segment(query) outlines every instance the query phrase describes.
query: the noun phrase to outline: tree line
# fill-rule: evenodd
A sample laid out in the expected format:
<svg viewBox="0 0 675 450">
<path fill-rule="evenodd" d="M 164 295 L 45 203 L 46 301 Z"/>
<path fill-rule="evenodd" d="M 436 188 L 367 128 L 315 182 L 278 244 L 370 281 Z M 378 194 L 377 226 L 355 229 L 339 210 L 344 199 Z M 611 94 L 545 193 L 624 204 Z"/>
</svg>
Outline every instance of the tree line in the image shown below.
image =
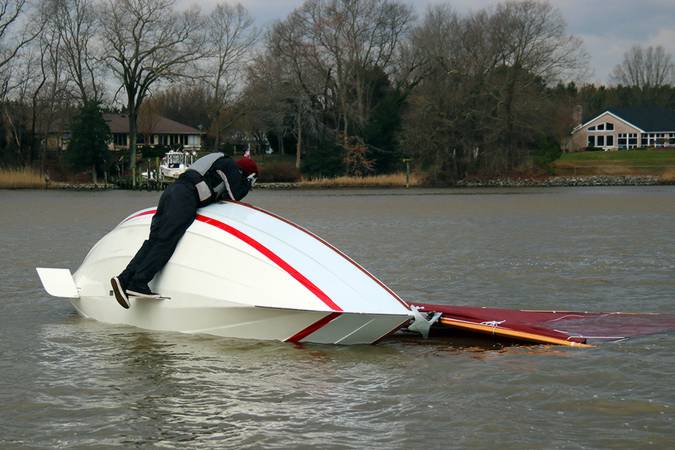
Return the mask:
<svg viewBox="0 0 675 450">
<path fill-rule="evenodd" d="M 44 165 L 47 133 L 64 127 L 66 119 L 92 113 L 92 106 L 125 111 L 131 132 L 128 161 L 132 168 L 137 160 L 137 135 L 143 113 L 157 113 L 207 131 L 207 148 L 231 150 L 236 143 L 250 143 L 257 152 L 268 148 L 294 157 L 295 165 L 310 176 L 363 175 L 398 171 L 406 158 L 432 182 L 445 183 L 475 175 L 495 175 L 541 166 L 557 156 L 573 125 L 573 113 L 579 104 L 588 115 L 610 106 L 653 104 L 675 108 L 674 70 L 671 56 L 660 47 L 630 48 L 612 73 L 609 86 L 587 84 L 589 65 L 581 40 L 569 33 L 560 12 L 549 3 L 530 0 L 510 1 L 463 15 L 442 3 L 417 14 L 409 4 L 396 0 L 307 0 L 284 19 L 261 31 L 241 4 L 219 3 L 212 10 L 178 9 L 172 0 L 0 0 L 0 164 Z"/>
</svg>

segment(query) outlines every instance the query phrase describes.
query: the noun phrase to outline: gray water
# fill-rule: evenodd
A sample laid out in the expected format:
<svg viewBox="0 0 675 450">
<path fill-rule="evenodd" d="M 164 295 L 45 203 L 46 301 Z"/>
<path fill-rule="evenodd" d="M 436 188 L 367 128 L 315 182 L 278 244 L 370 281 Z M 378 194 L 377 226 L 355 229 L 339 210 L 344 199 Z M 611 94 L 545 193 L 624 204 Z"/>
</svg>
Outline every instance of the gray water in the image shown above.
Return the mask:
<svg viewBox="0 0 675 450">
<path fill-rule="evenodd" d="M 296 448 L 675 448 L 675 334 L 653 335 L 587 349 L 572 349 L 548 346 L 507 346 L 466 341 L 393 339 L 374 346 L 340 347 L 237 340 L 156 332 L 80 319 L 68 301 L 48 297 L 39 284 L 34 266 L 77 268 L 90 247 L 122 218 L 140 208 L 156 204 L 158 193 L 0 191 L 0 448 L 93 447 Z M 426 190 L 253 192 L 246 200 L 306 226 L 356 259 L 406 299 L 435 303 L 522 308 L 675 312 L 675 189 L 671 187 L 494 190 Z"/>
</svg>

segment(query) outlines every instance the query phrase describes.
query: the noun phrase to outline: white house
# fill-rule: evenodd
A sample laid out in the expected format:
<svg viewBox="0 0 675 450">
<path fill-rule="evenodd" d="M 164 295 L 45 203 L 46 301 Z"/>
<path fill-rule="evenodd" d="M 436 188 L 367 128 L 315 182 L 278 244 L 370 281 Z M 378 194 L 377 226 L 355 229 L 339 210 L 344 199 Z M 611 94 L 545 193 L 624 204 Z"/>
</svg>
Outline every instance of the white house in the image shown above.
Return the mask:
<svg viewBox="0 0 675 450">
<path fill-rule="evenodd" d="M 599 115 L 573 128 L 569 150 L 574 151 L 579 151 L 590 147 L 601 148 L 605 150 L 614 150 L 644 147 L 675 147 L 675 112 L 664 108 L 656 107 L 634 107 L 630 108 L 611 108 Z"/>
</svg>

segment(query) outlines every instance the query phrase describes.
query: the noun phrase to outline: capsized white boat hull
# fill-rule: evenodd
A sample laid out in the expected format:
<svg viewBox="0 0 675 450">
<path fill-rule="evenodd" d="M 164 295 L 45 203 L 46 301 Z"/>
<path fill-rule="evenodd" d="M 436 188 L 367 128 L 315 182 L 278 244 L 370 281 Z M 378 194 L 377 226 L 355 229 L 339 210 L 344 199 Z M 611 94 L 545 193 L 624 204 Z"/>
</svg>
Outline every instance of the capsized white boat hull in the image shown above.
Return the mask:
<svg viewBox="0 0 675 450">
<path fill-rule="evenodd" d="M 149 234 L 149 225 L 155 210 L 150 208 L 131 215 L 98 242 L 91 250 L 71 280 L 62 279 L 64 287 L 60 292 L 77 292 L 78 297 L 70 300 L 81 316 L 108 323 L 131 325 L 146 329 L 209 334 L 228 337 L 339 344 L 373 343 L 410 321 L 414 314 L 407 304 L 381 282 L 345 255 L 305 229 L 275 215 L 243 203 L 228 202 L 211 205 L 200 210 L 197 218 L 181 240 L 171 259 L 150 284 L 151 288 L 169 298 L 164 300 L 132 299 L 129 310 L 121 308 L 114 299 L 109 282 L 111 277 L 121 272 Z M 66 277 L 59 271 L 50 279 L 44 274 L 53 269 L 38 269 L 47 291 L 58 296 L 75 297 L 69 294 L 59 294 L 53 278 Z"/>
</svg>

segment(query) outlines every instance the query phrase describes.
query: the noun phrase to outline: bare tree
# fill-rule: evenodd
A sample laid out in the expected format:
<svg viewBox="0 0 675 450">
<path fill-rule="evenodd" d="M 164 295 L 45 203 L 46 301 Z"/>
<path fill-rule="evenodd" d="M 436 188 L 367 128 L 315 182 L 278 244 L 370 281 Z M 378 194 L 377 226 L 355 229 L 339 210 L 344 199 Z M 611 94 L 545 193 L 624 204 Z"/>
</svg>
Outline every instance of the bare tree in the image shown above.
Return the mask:
<svg viewBox="0 0 675 450">
<path fill-rule="evenodd" d="M 292 133 L 296 140 L 296 168 L 300 167 L 303 144 L 303 127 L 311 99 L 319 93 L 312 78 L 315 74 L 311 67 L 302 68 L 293 64 L 299 60 L 279 51 L 280 47 L 292 54 L 293 46 L 286 48 L 288 43 L 278 42 L 278 38 L 287 37 L 286 30 L 280 33 L 278 24 L 266 37 L 266 50 L 258 55 L 249 66 L 247 72 L 245 89 L 242 96 L 242 102 L 245 106 L 244 114 L 255 116 L 246 123 L 276 135 L 280 153 L 285 153 L 284 138 Z"/>
<path fill-rule="evenodd" d="M 516 139 L 516 127 L 530 127 L 536 117 L 530 113 L 537 113 L 531 104 L 527 105 L 528 94 L 537 83 L 550 84 L 585 70 L 587 59 L 581 40 L 566 33 L 566 24 L 559 10 L 553 8 L 550 3 L 543 3 L 531 0 L 524 1 L 503 3 L 497 6 L 493 19 L 495 37 L 500 44 L 499 61 L 504 74 L 498 99 L 501 107 L 500 121 L 502 125 L 503 148 L 507 168 L 511 168 L 513 159 L 518 159 L 512 154 L 521 143 Z M 522 105 L 520 112 L 515 110 Z"/>
<path fill-rule="evenodd" d="M 296 168 L 300 168 L 307 132 L 306 125 L 313 117 L 315 123 L 321 122 L 320 117 L 335 106 L 334 91 L 331 91 L 331 71 L 311 63 L 309 46 L 303 43 L 302 17 L 298 14 L 292 14 L 285 21 L 277 23 L 267 36 L 267 47 L 265 56 L 253 68 L 253 72 L 249 78 L 249 88 L 255 90 L 264 86 L 272 99 L 281 95 L 287 102 L 276 102 L 277 106 L 287 107 L 290 103 L 291 110 L 287 112 L 291 117 L 292 131 L 296 139 Z"/>
<path fill-rule="evenodd" d="M 148 95 L 152 86 L 161 81 L 194 76 L 194 63 L 203 57 L 204 36 L 201 32 L 203 22 L 198 10 L 190 9 L 181 13 L 175 13 L 173 0 L 107 0 L 103 6 L 100 13 L 103 35 L 105 60 L 112 71 L 121 83 L 120 89 L 125 91 L 129 126 L 130 148 L 130 170 L 135 170 L 138 125 L 137 127 L 138 112 L 144 100 Z"/>
<path fill-rule="evenodd" d="M 43 29 L 44 21 L 44 16 L 37 7 L 30 16 L 28 0 L 0 0 L 0 100 L 5 100 L 10 91 L 17 86 L 25 86 L 25 79 L 17 78 L 16 74 L 11 65 L 20 52 L 24 48 L 40 35 Z M 21 18 L 27 18 L 23 22 Z"/>
<path fill-rule="evenodd" d="M 502 44 L 500 57 L 503 65 L 529 73 L 550 83 L 573 76 L 586 69 L 587 60 L 582 41 L 574 35 L 567 34 L 565 21 L 560 12 L 549 3 L 530 0 L 524 0 L 498 4 L 494 16 L 495 38 Z"/>
<path fill-rule="evenodd" d="M 31 126 L 32 145 L 35 150 L 40 142 L 38 133 L 46 137 L 56 117 L 57 110 L 69 102 L 64 96 L 67 83 L 62 62 L 62 46 L 61 31 L 57 25 L 49 19 L 54 17 L 54 5 L 47 2 L 43 4 L 42 13 L 44 17 L 45 26 L 35 46 L 35 50 L 39 55 L 39 70 L 31 71 L 37 75 L 32 95 L 32 115 Z M 40 172 L 44 174 L 47 144 L 46 140 L 41 143 L 40 154 Z M 61 125 L 66 125 L 63 119 Z"/>
<path fill-rule="evenodd" d="M 221 130 L 219 118 L 232 93 L 240 79 L 243 70 L 258 36 L 258 32 L 253 26 L 253 20 L 246 9 L 240 3 L 233 6 L 226 3 L 219 3 L 209 15 L 206 22 L 208 52 L 209 56 L 206 61 L 205 78 L 212 92 L 212 98 L 209 110 L 214 139 L 214 144 L 217 149 L 220 142 Z"/>
<path fill-rule="evenodd" d="M 316 80 L 325 80 L 324 101 L 334 103 L 338 114 L 337 120 L 345 147 L 351 133 L 365 124 L 369 117 L 372 85 L 368 75 L 374 68 L 388 72 L 397 48 L 413 19 L 410 7 L 393 0 L 307 0 L 301 7 L 292 13 L 286 21 L 277 27 L 279 52 L 294 60 L 293 65 L 303 71 L 314 71 Z M 300 83 L 307 88 L 306 77 Z"/>
<path fill-rule="evenodd" d="M 421 62 L 417 70 L 422 78 L 413 91 L 403 136 L 405 142 L 412 150 L 417 161 L 436 181 L 461 179 L 470 171 L 482 170 L 486 173 L 503 173 L 520 165 L 535 147 L 538 139 L 550 132 L 550 87 L 561 80 L 583 74 L 588 65 L 580 40 L 568 34 L 562 16 L 549 3 L 526 1 L 501 3 L 495 8 L 460 16 L 444 5 L 430 8 L 422 24 L 413 32 L 412 47 Z"/>
<path fill-rule="evenodd" d="M 64 62 L 67 68 L 70 80 L 75 86 L 75 95 L 82 105 L 90 100 L 95 101 L 101 100 L 103 90 L 101 81 L 102 75 L 101 65 L 96 63 L 98 59 L 95 50 L 95 41 L 98 30 L 95 6 L 93 0 L 51 0 L 52 6 L 52 15 L 50 21 L 59 34 Z"/>
<path fill-rule="evenodd" d="M 33 162 L 37 152 L 35 127 L 36 111 L 35 104 L 44 83 L 40 76 L 40 66 L 44 59 L 39 45 L 33 45 L 36 41 L 41 42 L 38 38 L 43 32 L 46 17 L 40 4 L 34 6 L 23 0 L 0 0 L 0 99 L 5 142 L 12 159 L 16 162 L 25 164 Z"/>
<path fill-rule="evenodd" d="M 634 46 L 624 54 L 623 61 L 614 68 L 609 80 L 614 83 L 626 86 L 633 86 L 641 89 L 656 88 L 675 83 L 675 65 L 670 54 L 667 54 L 662 46 L 643 48 L 638 46 Z"/>
<path fill-rule="evenodd" d="M 411 94 L 402 138 L 405 146 L 419 168 L 423 168 L 432 181 L 461 178 L 465 173 L 473 150 L 480 141 L 477 137 L 485 123 L 485 102 L 489 76 L 496 67 L 496 50 L 488 29 L 489 15 L 484 11 L 465 18 L 461 17 L 447 5 L 436 5 L 428 10 L 423 21 L 413 32 L 409 52 L 419 62 L 413 74 L 419 81 Z"/>
<path fill-rule="evenodd" d="M 37 37 L 41 33 L 43 22 L 40 20 L 38 24 L 33 23 L 21 29 L 15 34 L 15 28 L 19 27 L 19 18 L 27 9 L 27 0 L 0 0 L 0 72 L 6 71 L 6 67 L 19 52 L 23 48 Z M 41 18 L 41 14 L 38 14 L 37 18 Z"/>
</svg>

